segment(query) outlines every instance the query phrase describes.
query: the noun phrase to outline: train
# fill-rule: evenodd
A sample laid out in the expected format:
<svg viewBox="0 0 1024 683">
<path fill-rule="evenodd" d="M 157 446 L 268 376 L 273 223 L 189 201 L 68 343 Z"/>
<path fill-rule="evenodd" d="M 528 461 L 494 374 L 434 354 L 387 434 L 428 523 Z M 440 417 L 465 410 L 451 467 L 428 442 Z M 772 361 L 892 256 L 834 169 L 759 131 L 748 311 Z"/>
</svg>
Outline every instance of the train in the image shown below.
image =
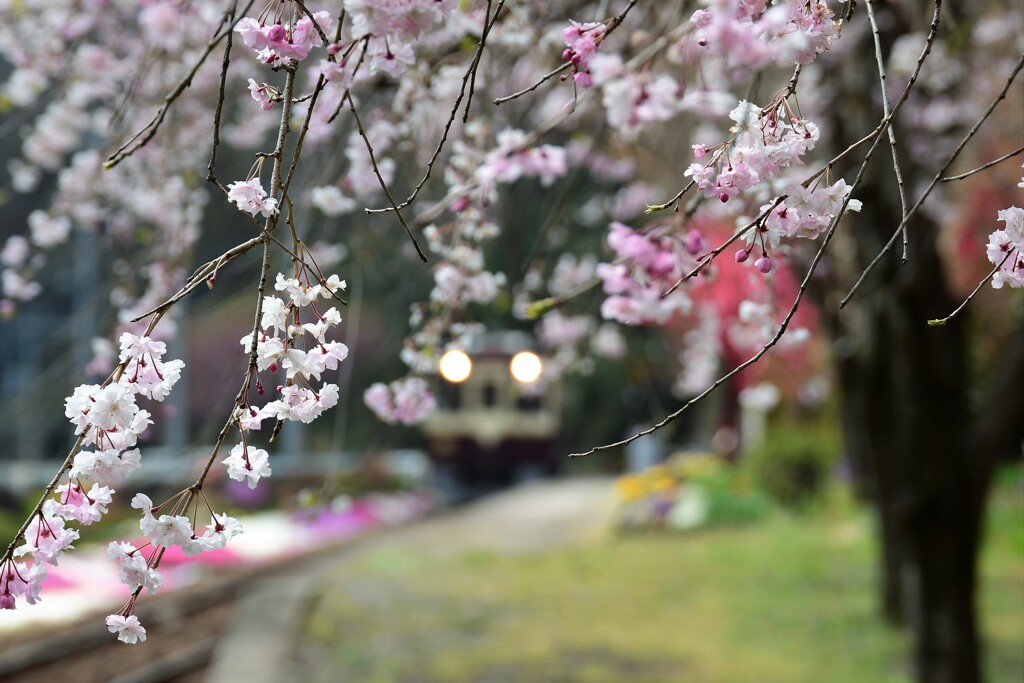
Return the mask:
<svg viewBox="0 0 1024 683">
<path fill-rule="evenodd" d="M 562 425 L 562 390 L 560 382 L 544 369 L 548 359 L 538 352 L 531 336 L 522 331 L 497 331 L 476 335 L 465 349 L 448 350 L 440 359 L 435 389 L 438 407 L 421 426 L 427 442 L 427 450 L 442 488 L 464 491 L 506 485 L 520 480 L 554 475 L 561 459 L 554 447 Z"/>
</svg>

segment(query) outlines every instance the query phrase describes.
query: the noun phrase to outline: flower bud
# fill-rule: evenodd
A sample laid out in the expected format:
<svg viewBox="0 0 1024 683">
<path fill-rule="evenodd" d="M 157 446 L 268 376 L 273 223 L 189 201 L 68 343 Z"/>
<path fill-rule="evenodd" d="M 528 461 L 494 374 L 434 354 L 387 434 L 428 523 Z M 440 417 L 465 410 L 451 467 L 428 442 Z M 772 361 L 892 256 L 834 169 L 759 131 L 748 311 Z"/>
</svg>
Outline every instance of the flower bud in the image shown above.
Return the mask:
<svg viewBox="0 0 1024 683">
<path fill-rule="evenodd" d="M 734 260 L 738 263 L 742 263 L 746 261 L 749 257 L 749 253 L 748 249 L 744 248 L 737 251 L 734 256 Z"/>
<path fill-rule="evenodd" d="M 283 42 L 286 38 L 286 29 L 280 24 L 276 24 L 267 30 L 266 36 L 268 41 L 271 43 L 278 43 Z"/>
<path fill-rule="evenodd" d="M 774 262 L 769 256 L 764 256 L 755 262 L 755 265 L 760 272 L 767 274 L 771 272 L 774 268 Z"/>
<path fill-rule="evenodd" d="M 705 250 L 706 244 L 699 230 L 695 229 L 691 229 L 687 235 L 683 245 L 686 252 L 691 256 L 696 256 Z"/>
</svg>

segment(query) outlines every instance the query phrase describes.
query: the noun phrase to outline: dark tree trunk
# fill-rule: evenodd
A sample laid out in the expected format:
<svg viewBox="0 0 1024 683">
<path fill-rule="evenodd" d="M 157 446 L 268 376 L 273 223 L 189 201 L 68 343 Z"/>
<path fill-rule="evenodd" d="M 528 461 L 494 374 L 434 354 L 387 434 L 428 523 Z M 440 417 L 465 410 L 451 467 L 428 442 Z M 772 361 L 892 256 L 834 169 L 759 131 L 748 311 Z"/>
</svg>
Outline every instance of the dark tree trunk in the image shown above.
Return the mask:
<svg viewBox="0 0 1024 683">
<path fill-rule="evenodd" d="M 847 442 L 861 484 L 859 488 L 876 506 L 882 544 L 882 611 L 891 622 L 909 625 L 915 639 L 915 667 L 919 683 L 974 683 L 980 680 L 979 649 L 975 619 L 976 559 L 980 541 L 981 506 L 976 502 L 974 481 L 980 474 L 977 454 L 970 448 L 971 417 L 967 409 L 966 349 L 962 324 L 956 323 L 941 329 L 928 328 L 926 320 L 942 316 L 956 305 L 945 288 L 935 246 L 935 226 L 919 221 L 914 227 L 909 264 L 884 268 L 856 310 L 843 314 L 846 330 L 843 344 L 852 347 L 839 364 Z M 873 196 L 872 207 L 850 229 L 869 243 L 873 225 L 887 235 L 892 229 L 883 191 L 872 193 L 869 188 L 864 196 Z M 869 258 L 875 244 L 860 244 L 857 250 Z"/>
<path fill-rule="evenodd" d="M 891 623 L 905 625 L 913 633 L 915 678 L 918 683 L 979 683 L 982 679 L 975 602 L 984 505 L 997 454 L 1005 452 L 1014 421 L 993 417 L 979 427 L 969 406 L 966 332 L 963 314 L 945 327 L 928 327 L 928 319 L 945 317 L 957 304 L 947 287 L 937 246 L 937 225 L 921 213 L 910 225 L 909 260 L 901 266 L 899 248 L 872 274 L 862 290 L 842 313 L 822 294 L 825 323 L 835 341 L 845 438 L 859 493 L 876 507 L 881 543 L 881 611 Z M 885 144 L 877 150 L 868 177 L 855 196 L 864 201 L 864 212 L 846 217 L 833 257 L 832 283 L 845 288 L 878 252 L 896 227 L 901 211 L 889 150 Z M 866 35 L 834 81 L 836 110 L 832 119 L 840 140 L 852 142 L 874 127 L 881 116 L 878 87 L 870 36 Z M 900 160 L 910 193 L 938 169 L 904 151 Z M 891 38 L 912 29 L 887 5 L 880 22 Z M 1023 350 L 1015 366 L 1006 374 L 1024 373 Z"/>
</svg>

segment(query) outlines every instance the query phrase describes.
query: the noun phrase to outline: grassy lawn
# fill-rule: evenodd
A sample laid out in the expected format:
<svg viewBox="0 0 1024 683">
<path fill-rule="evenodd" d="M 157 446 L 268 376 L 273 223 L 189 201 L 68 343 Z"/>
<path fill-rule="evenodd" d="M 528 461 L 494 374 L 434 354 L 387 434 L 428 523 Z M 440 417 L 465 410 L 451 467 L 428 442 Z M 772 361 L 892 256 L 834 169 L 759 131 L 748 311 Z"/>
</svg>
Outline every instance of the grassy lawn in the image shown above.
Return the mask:
<svg viewBox="0 0 1024 683">
<path fill-rule="evenodd" d="M 879 683 L 906 681 L 907 637 L 884 626 L 875 615 L 874 566 L 870 518 L 839 495 L 823 510 L 804 518 L 777 513 L 755 526 L 671 535 L 654 533 L 609 538 L 599 543 L 542 554 L 512 557 L 478 552 L 428 560 L 393 548 L 367 553 L 331 581 L 329 588 L 310 612 L 304 642 L 308 680 L 381 682 L 556 681 L 602 682 L 625 681 Z M 1024 498 L 1018 469 L 1015 483 L 1003 483 L 993 502 L 984 565 L 983 614 L 989 681 L 1024 681 Z"/>
</svg>

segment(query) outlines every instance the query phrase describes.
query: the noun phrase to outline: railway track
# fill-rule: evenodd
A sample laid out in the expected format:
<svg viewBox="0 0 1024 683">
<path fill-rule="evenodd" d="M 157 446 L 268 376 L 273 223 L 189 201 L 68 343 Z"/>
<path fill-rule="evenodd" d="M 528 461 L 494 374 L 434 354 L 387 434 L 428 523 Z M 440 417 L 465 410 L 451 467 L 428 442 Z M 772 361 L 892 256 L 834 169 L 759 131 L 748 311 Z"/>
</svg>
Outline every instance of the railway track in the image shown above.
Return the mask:
<svg viewBox="0 0 1024 683">
<path fill-rule="evenodd" d="M 78 683 L 165 683 L 203 680 L 202 673 L 209 664 L 220 637 L 230 626 L 237 602 L 247 583 L 256 577 L 284 570 L 283 562 L 282 566 L 240 570 L 192 588 L 140 601 L 137 612 L 148 633 L 147 641 L 133 646 L 121 644 L 104 627 L 102 614 L 97 614 L 74 625 L 20 634 L 0 647 L 0 682 L 31 683 L 59 680 L 71 674 Z M 295 569 L 293 560 L 288 568 Z"/>
<path fill-rule="evenodd" d="M 249 587 L 265 579 L 299 573 L 324 557 L 341 557 L 367 540 L 396 527 L 384 525 L 347 539 L 328 542 L 312 551 L 255 566 L 214 570 L 195 585 L 164 594 L 146 597 L 138 602 L 136 613 L 147 630 L 147 641 L 129 646 L 118 642 L 102 623 L 106 612 L 85 617 L 70 625 L 45 626 L 0 637 L 0 683 L 47 683 L 73 676 L 75 683 L 200 683 L 212 661 L 219 642 L 230 628 L 239 602 L 244 598 Z M 418 520 L 413 519 L 396 526 L 407 526 Z"/>
</svg>

